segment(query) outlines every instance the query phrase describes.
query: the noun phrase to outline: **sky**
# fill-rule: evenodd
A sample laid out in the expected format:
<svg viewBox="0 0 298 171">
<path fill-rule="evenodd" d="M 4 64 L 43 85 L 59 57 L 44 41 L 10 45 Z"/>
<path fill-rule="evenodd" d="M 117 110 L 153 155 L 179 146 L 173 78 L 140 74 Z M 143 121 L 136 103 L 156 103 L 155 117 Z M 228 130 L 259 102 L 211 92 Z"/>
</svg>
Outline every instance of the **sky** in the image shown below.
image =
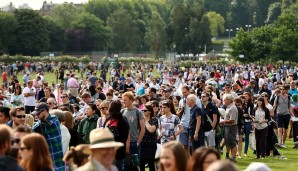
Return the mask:
<svg viewBox="0 0 298 171">
<path fill-rule="evenodd" d="M 13 3 L 16 8 L 17 8 L 21 5 L 24 4 L 28 4 L 32 9 L 37 10 L 41 9 L 42 5 L 45 0 L 0 0 L 0 7 L 6 6 L 7 5 L 11 2 Z M 89 1 L 87 0 L 46 0 L 48 4 L 49 3 L 51 2 L 56 3 L 72 2 L 75 3 L 85 3 Z"/>
</svg>

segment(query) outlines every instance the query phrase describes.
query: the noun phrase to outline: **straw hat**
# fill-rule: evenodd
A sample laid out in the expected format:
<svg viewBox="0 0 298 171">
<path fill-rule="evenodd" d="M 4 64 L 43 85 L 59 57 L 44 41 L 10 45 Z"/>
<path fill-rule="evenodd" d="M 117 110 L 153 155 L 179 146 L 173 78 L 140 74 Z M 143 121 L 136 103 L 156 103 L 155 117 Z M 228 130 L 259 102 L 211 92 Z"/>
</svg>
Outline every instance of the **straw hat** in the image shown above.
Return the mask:
<svg viewBox="0 0 298 171">
<path fill-rule="evenodd" d="M 121 147 L 125 145 L 124 144 L 120 142 L 116 142 L 114 139 L 114 136 L 111 131 L 107 128 L 99 128 L 92 130 L 90 133 L 90 145 L 88 149 L 84 150 L 84 154 L 85 153 L 89 154 L 90 153 L 90 149 L 110 148 L 115 147 L 113 148 L 117 149 Z"/>
</svg>

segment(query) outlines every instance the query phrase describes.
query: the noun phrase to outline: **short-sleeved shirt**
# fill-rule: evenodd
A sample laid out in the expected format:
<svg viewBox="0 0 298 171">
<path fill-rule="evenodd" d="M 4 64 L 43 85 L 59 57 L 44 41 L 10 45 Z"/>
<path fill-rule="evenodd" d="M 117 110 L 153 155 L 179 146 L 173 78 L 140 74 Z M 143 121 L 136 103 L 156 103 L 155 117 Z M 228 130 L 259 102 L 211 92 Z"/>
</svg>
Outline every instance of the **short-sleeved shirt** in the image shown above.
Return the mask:
<svg viewBox="0 0 298 171">
<path fill-rule="evenodd" d="M 160 118 L 160 126 L 162 138 L 161 137 L 161 142 L 164 143 L 170 141 L 169 137 L 173 135 L 177 132 L 177 126 L 180 125 L 180 120 L 178 116 L 177 115 L 171 114 L 171 116 L 167 117 L 165 116 L 167 115 L 162 115 Z"/>
<path fill-rule="evenodd" d="M 275 103 L 277 106 L 277 114 L 282 115 L 288 115 L 290 114 L 289 105 L 289 101 L 288 94 L 284 100 L 281 95 L 278 96 L 276 96 L 274 104 Z M 277 101 L 278 99 L 278 103 L 277 105 Z"/>
<path fill-rule="evenodd" d="M 130 132 L 130 141 L 133 142 L 137 142 L 140 131 L 139 127 L 138 126 L 139 124 L 137 123 L 141 121 L 140 120 L 144 118 L 144 114 L 138 109 L 134 107 L 135 108 L 128 110 L 129 109 L 125 109 L 122 111 L 123 115 L 127 120 L 129 124 Z M 139 116 L 139 120 L 137 120 L 137 113 Z"/>
<path fill-rule="evenodd" d="M 201 108 L 199 108 L 196 104 L 192 109 L 191 107 L 190 114 L 189 130 L 190 137 L 191 136 L 193 136 L 196 128 L 197 121 L 197 117 L 199 116 L 203 116 L 204 114 Z M 204 130 L 202 130 L 202 125 L 201 123 L 200 132 Z M 204 117 L 201 117 L 201 122 L 203 118 Z"/>
<path fill-rule="evenodd" d="M 238 117 L 238 111 L 237 107 L 233 104 L 229 105 L 231 106 L 227 106 L 227 110 L 226 108 L 224 119 L 225 121 L 229 120 L 233 120 L 235 121 L 231 124 L 224 124 L 227 126 L 237 125 Z"/>
<path fill-rule="evenodd" d="M 31 96 L 27 97 L 24 96 L 24 105 L 27 106 L 36 106 L 36 101 L 35 96 Z M 22 94 L 24 95 L 26 93 L 30 93 L 35 92 L 36 94 L 36 91 L 34 87 L 28 88 L 30 87 L 25 87 L 23 90 Z"/>
<path fill-rule="evenodd" d="M 155 130 L 153 133 L 149 132 L 147 128 L 145 126 L 145 133 L 143 137 L 142 142 L 144 144 L 151 144 L 156 143 L 157 138 L 157 134 Z M 148 121 L 151 126 L 155 125 L 156 127 L 156 131 L 158 128 L 158 120 L 157 118 L 153 118 Z"/>
</svg>

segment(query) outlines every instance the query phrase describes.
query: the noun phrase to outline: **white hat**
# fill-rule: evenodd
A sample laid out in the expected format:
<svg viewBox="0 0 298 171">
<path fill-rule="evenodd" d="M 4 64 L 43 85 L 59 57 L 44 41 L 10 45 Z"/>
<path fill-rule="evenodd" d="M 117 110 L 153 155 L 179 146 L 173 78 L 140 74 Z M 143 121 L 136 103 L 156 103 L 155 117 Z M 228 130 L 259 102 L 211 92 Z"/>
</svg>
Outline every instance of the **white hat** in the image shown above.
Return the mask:
<svg viewBox="0 0 298 171">
<path fill-rule="evenodd" d="M 90 149 L 109 148 L 111 148 L 113 147 L 117 149 L 123 146 L 124 146 L 124 144 L 120 142 L 116 142 L 114 139 L 114 136 L 111 131 L 107 128 L 99 128 L 92 130 L 90 133 L 89 140 L 90 138 L 90 145 L 88 149 L 84 150 L 84 154 L 85 153 L 89 154 L 90 153 Z"/>
<path fill-rule="evenodd" d="M 264 163 L 258 162 L 254 162 L 252 163 L 247 167 L 245 171 L 271 171 L 271 169 Z"/>
</svg>

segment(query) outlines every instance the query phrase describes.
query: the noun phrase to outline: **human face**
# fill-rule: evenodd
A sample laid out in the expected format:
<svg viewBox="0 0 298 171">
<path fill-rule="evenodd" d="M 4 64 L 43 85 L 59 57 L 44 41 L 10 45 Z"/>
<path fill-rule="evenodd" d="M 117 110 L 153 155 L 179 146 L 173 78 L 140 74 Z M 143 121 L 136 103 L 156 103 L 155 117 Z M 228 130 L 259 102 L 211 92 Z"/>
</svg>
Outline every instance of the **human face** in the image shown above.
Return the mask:
<svg viewBox="0 0 298 171">
<path fill-rule="evenodd" d="M 66 95 L 62 95 L 61 98 L 63 102 L 63 103 L 67 103 L 68 101 L 68 97 Z"/>
<path fill-rule="evenodd" d="M 145 106 L 142 110 L 145 116 L 150 116 L 150 112 Z"/>
<path fill-rule="evenodd" d="M 108 111 L 109 106 L 102 104 L 101 103 L 100 108 L 101 114 L 106 115 Z"/>
<path fill-rule="evenodd" d="M 20 141 L 24 136 L 28 134 L 29 133 L 21 132 L 15 132 L 13 136 L 14 137 L 13 140 L 13 145 L 21 146 L 20 145 Z"/>
<path fill-rule="evenodd" d="M 286 92 L 287 90 L 283 88 L 280 89 L 282 94 L 286 94 Z"/>
<path fill-rule="evenodd" d="M 133 102 L 134 101 L 128 98 L 130 97 L 124 96 L 123 95 L 122 100 L 125 108 L 126 107 L 131 107 Z"/>
<path fill-rule="evenodd" d="M 16 116 L 13 117 L 13 120 L 16 126 L 21 125 L 23 125 L 25 123 L 25 119 L 26 115 L 25 116 L 25 111 L 21 110 L 17 111 L 19 110 L 16 111 Z"/>
<path fill-rule="evenodd" d="M 201 101 L 204 102 L 208 101 L 208 96 L 205 94 L 201 94 Z"/>
<path fill-rule="evenodd" d="M 55 103 L 50 100 L 48 100 L 47 103 L 49 107 L 49 108 L 53 108 L 55 104 Z"/>
<path fill-rule="evenodd" d="M 46 110 L 41 111 L 38 115 L 37 113 L 36 116 L 39 120 L 43 121 L 46 120 L 46 116 L 47 118 L 46 113 L 47 113 Z"/>
<path fill-rule="evenodd" d="M 161 149 L 160 162 L 161 165 L 164 169 L 164 171 L 173 171 L 177 170 L 176 166 L 176 162 L 174 154 L 172 150 L 168 149 L 161 148 L 163 149 Z"/>
<path fill-rule="evenodd" d="M 182 91 L 183 96 L 186 98 L 187 98 L 187 96 L 191 93 L 185 88 L 183 88 Z"/>
<path fill-rule="evenodd" d="M 23 161 L 28 161 L 31 157 L 32 159 L 33 153 L 32 148 L 30 148 L 26 146 L 25 146 L 23 142 L 21 142 L 20 151 L 19 149 L 21 156 L 21 157 Z"/>
<path fill-rule="evenodd" d="M 86 108 L 86 114 L 87 116 L 91 116 L 95 113 L 94 112 L 91 107 L 91 106 L 88 105 Z"/>
<path fill-rule="evenodd" d="M 157 113 L 159 109 L 159 106 L 152 105 L 154 112 Z"/>
<path fill-rule="evenodd" d="M 178 106 L 178 102 L 179 103 L 176 97 L 174 97 L 173 100 L 173 104 L 176 106 Z"/>
<path fill-rule="evenodd" d="M 116 154 L 115 148 L 101 148 L 99 149 L 93 149 L 92 152 L 98 161 L 100 163 L 107 168 L 111 168 L 110 167 L 112 164 L 115 158 L 115 154 Z"/>
<path fill-rule="evenodd" d="M 218 160 L 217 156 L 213 153 L 209 153 L 211 154 L 208 154 L 203 162 L 203 170 L 207 170 L 208 167 L 214 162 Z"/>
<path fill-rule="evenodd" d="M 263 102 L 260 100 L 258 100 L 257 103 L 259 107 L 261 107 Z"/>
<path fill-rule="evenodd" d="M 49 89 L 45 89 L 44 92 L 44 93 L 46 97 L 50 97 L 50 90 Z"/>
<path fill-rule="evenodd" d="M 7 117 L 5 117 L 4 113 L 0 112 L 0 124 L 5 124 L 8 120 L 9 122 L 9 118 Z"/>
</svg>

